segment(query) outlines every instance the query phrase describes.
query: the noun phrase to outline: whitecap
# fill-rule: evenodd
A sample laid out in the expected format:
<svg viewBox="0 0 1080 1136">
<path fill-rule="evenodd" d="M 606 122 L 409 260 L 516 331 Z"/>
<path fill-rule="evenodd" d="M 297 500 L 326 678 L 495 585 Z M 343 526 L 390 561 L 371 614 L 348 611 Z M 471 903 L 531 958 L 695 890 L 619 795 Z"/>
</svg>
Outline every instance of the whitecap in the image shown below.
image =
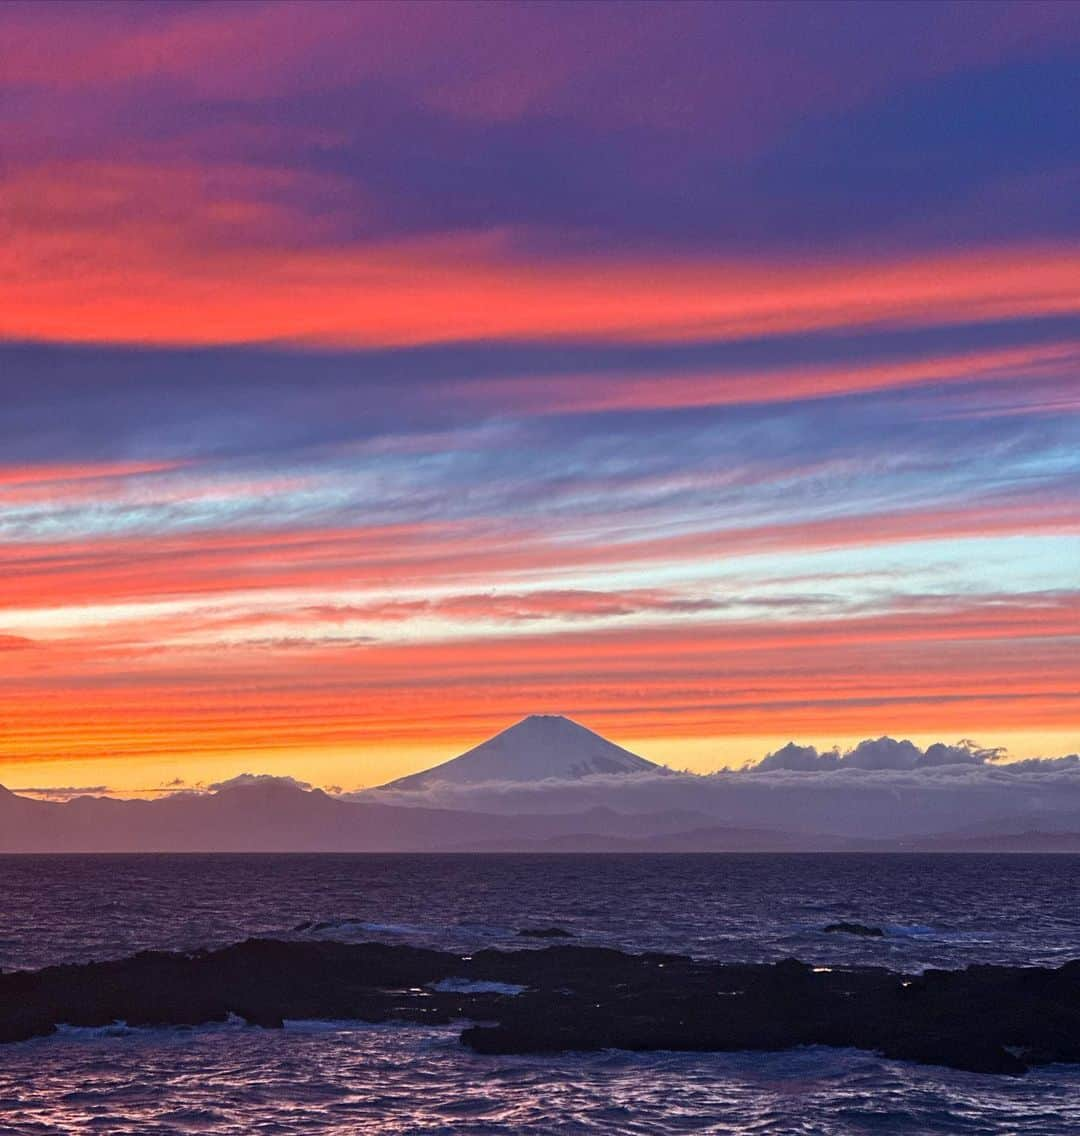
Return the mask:
<svg viewBox="0 0 1080 1136">
<path fill-rule="evenodd" d="M 528 987 L 521 985 L 480 980 L 471 980 L 463 978 L 446 978 L 430 985 L 431 989 L 441 993 L 481 994 L 488 993 L 514 996 L 523 993 Z"/>
</svg>

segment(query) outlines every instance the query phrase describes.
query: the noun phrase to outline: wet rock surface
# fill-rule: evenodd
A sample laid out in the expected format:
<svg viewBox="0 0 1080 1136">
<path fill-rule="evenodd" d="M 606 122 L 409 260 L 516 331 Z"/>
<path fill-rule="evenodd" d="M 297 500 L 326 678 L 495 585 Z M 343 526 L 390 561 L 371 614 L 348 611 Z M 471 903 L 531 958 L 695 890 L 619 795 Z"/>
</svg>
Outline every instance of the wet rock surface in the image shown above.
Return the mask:
<svg viewBox="0 0 1080 1136">
<path fill-rule="evenodd" d="M 883 937 L 885 933 L 882 928 L 854 922 L 838 922 L 826 925 L 823 930 L 827 933 L 842 933 L 865 937 Z"/>
<path fill-rule="evenodd" d="M 0 975 L 0 1041 L 14 1042 L 50 1033 L 57 1025 L 100 1026 L 121 1020 L 132 1026 L 189 1025 L 222 1021 L 232 1013 L 262 1027 L 280 1027 L 285 1019 L 347 1019 L 447 1023 L 468 1019 L 486 1024 L 465 1027 L 461 1040 L 476 1051 L 491 1054 L 534 1053 L 611 1048 L 634 1050 L 779 1050 L 801 1045 L 845 1046 L 877 1051 L 889 1057 L 989 1073 L 1020 1074 L 1031 1064 L 1080 1061 L 1080 959 L 1056 969 L 987 966 L 905 975 L 879 969 L 816 969 L 793 959 L 774 964 L 732 965 L 696 961 L 683 957 L 561 945 L 526 951 L 485 950 L 470 956 L 404 946 L 250 940 L 221 950 L 180 954 L 145 952 L 123 960 Z M 499 993 L 492 984 L 524 988 L 520 994 Z"/>
</svg>

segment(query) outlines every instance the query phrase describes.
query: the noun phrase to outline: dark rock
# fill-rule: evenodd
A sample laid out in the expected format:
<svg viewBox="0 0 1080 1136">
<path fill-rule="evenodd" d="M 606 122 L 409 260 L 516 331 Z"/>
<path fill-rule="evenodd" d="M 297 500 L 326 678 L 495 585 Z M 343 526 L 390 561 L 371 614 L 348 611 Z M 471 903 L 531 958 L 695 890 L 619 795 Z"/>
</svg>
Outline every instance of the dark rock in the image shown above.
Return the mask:
<svg viewBox="0 0 1080 1136">
<path fill-rule="evenodd" d="M 60 1023 L 97 1027 L 122 1019 L 130 1025 L 187 1025 L 224 1021 L 231 1013 L 270 1029 L 289 1019 L 401 1020 L 443 1025 L 465 1018 L 492 1024 L 470 1026 L 461 1034 L 464 1043 L 480 1053 L 536 1053 L 610 1048 L 698 1051 L 775 1050 L 804 1045 L 856 1047 L 894 1058 L 989 1073 L 1018 1074 L 1035 1063 L 1080 1062 L 1080 960 L 1055 969 L 981 966 L 909 976 L 878 968 L 822 969 L 789 958 L 775 964 L 734 965 L 703 962 L 682 957 L 557 944 L 530 951 L 485 950 L 468 956 L 398 945 L 250 940 L 221 950 L 174 954 L 147 951 L 123 960 L 0 974 L 0 1041 L 16 1041 L 50 1033 Z M 505 983 L 526 988 L 522 994 L 440 991 L 434 986 L 448 978 Z"/>
<path fill-rule="evenodd" d="M 522 929 L 517 932 L 518 936 L 523 937 L 540 939 L 571 938 L 573 937 L 572 933 L 562 928 L 553 926 L 545 928 L 528 928 Z"/>
<path fill-rule="evenodd" d="M 885 933 L 883 929 L 854 922 L 837 922 L 825 926 L 824 931 L 828 933 L 842 933 L 867 937 L 882 937 Z"/>
</svg>

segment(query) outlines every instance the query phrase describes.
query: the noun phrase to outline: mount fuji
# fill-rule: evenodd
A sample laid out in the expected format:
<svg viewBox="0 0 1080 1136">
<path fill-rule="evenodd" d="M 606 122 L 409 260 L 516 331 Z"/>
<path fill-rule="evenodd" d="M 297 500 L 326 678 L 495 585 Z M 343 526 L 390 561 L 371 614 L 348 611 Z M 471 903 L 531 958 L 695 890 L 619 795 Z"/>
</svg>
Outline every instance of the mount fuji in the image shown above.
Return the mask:
<svg viewBox="0 0 1080 1136">
<path fill-rule="evenodd" d="M 610 742 L 598 734 L 562 715 L 531 715 L 457 757 L 427 770 L 392 781 L 380 788 L 400 790 L 420 790 L 435 784 L 468 785 L 497 781 L 522 783 L 550 780 L 578 780 L 595 774 L 616 775 L 646 772 L 667 773 L 667 769 Z"/>
</svg>

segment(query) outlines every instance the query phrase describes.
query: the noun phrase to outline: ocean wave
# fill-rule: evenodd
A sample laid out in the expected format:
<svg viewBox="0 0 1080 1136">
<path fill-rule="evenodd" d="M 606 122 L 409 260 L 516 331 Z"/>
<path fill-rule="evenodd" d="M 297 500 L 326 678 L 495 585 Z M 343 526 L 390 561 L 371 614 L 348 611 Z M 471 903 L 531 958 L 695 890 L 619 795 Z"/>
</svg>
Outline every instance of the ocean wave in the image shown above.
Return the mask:
<svg viewBox="0 0 1080 1136">
<path fill-rule="evenodd" d="M 0 1110 L 5 1134 L 32 1136 L 43 1131 L 42 1117 L 47 1114 L 52 1131 L 87 1132 L 96 1129 L 131 1136 L 153 1131 L 294 1132 L 299 1125 L 331 1136 L 397 1136 L 401 1131 L 550 1133 L 571 1131 L 589 1136 L 631 1131 L 670 1136 L 702 1131 L 787 1136 L 797 1132 L 839 1136 L 868 1131 L 948 1136 L 967 1130 L 989 1136 L 1068 1136 L 1080 1130 L 1080 1071 L 1048 1066 L 1019 1081 L 896 1063 L 859 1050 L 810 1047 L 779 1053 L 735 1052 L 715 1054 L 601 1052 L 592 1054 L 482 1058 L 446 1041 L 445 1031 L 415 1026 L 309 1024 L 297 1021 L 280 1030 L 214 1035 L 210 1030 L 193 1030 L 190 1045 L 177 1046 L 156 1031 L 139 1031 L 138 1050 L 98 1044 L 58 1046 L 45 1063 L 40 1050 L 8 1049 L 0 1074 Z"/>
<path fill-rule="evenodd" d="M 291 928 L 292 933 L 316 935 L 344 934 L 349 935 L 360 933 L 400 936 L 423 935 L 429 930 L 413 924 L 370 921 L 351 917 L 341 917 L 321 920 L 312 920 L 303 922 Z"/>
<path fill-rule="evenodd" d="M 494 981 L 472 980 L 454 977 L 448 977 L 430 985 L 431 989 L 441 993 L 483 994 L 488 993 L 515 996 L 524 992 L 528 987 L 521 985 Z"/>
<path fill-rule="evenodd" d="M 940 937 L 939 929 L 923 924 L 887 924 L 883 926 L 887 934 L 891 936 L 905 938 L 923 938 Z"/>
<path fill-rule="evenodd" d="M 124 1020 L 118 1020 L 103 1026 L 81 1026 L 58 1022 L 53 1033 L 21 1043 L 32 1045 L 51 1040 L 84 1041 L 119 1038 L 137 1038 L 155 1035 L 166 1035 L 198 1032 L 210 1033 L 258 1028 L 252 1025 L 240 1015 L 229 1013 L 225 1021 L 201 1023 L 197 1025 L 130 1025 Z"/>
</svg>

